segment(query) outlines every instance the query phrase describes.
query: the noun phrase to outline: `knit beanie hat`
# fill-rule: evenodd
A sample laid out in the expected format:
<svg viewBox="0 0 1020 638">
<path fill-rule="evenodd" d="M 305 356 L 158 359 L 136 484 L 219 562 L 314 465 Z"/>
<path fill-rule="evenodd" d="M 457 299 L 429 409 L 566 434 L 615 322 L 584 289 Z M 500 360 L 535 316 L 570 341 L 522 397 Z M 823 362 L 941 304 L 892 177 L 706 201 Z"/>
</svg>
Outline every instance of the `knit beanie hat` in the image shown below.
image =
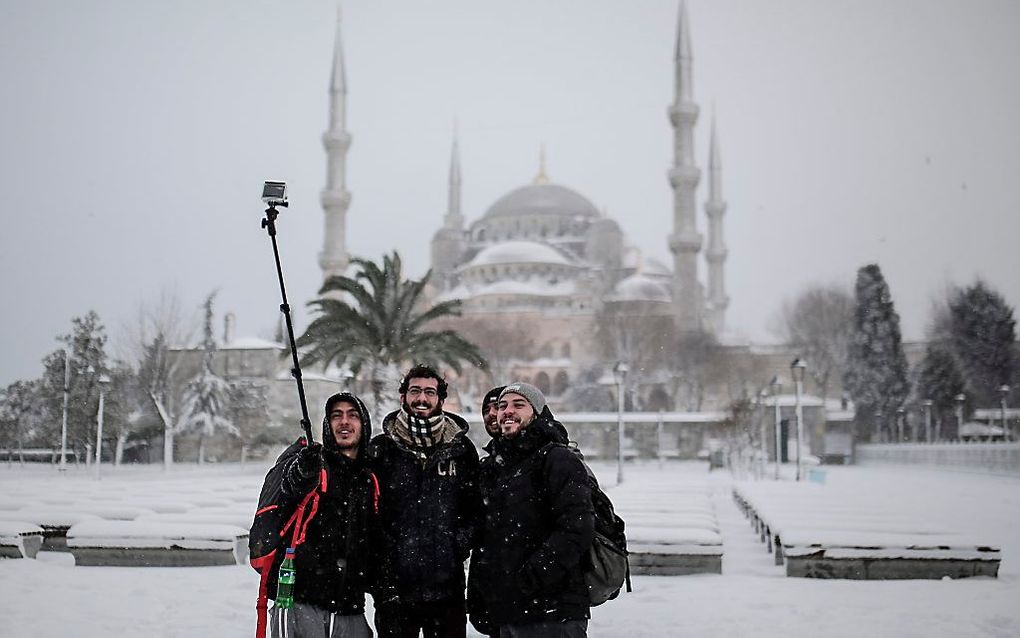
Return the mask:
<svg viewBox="0 0 1020 638">
<path fill-rule="evenodd" d="M 490 403 L 498 401 L 499 397 L 505 386 L 497 386 L 488 391 L 485 395 L 481 403 L 481 411 L 483 418 Z"/>
<path fill-rule="evenodd" d="M 522 396 L 529 401 L 537 415 L 541 413 L 546 406 L 546 400 L 543 393 L 536 387 L 530 384 L 521 382 L 517 382 L 506 386 L 499 395 L 500 401 L 508 394 L 513 393 Z"/>
</svg>

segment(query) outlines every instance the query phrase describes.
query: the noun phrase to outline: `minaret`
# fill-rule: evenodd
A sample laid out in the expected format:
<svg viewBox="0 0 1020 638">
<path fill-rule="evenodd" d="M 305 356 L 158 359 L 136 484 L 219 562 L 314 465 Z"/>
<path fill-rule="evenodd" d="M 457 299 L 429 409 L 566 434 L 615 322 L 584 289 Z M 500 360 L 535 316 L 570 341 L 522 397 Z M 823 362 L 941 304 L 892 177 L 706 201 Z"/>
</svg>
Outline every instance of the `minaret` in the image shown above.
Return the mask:
<svg viewBox="0 0 1020 638">
<path fill-rule="evenodd" d="M 461 210 L 461 171 L 459 153 L 458 135 L 455 127 L 451 153 L 448 183 L 448 201 L 447 210 L 444 220 L 444 227 L 459 231 L 463 230 L 464 219 Z"/>
<path fill-rule="evenodd" d="M 709 158 L 709 197 L 704 206 L 708 221 L 708 245 L 706 253 L 708 268 L 708 311 L 709 327 L 716 336 L 722 335 L 725 323 L 725 314 L 730 300 L 725 292 L 724 277 L 724 265 L 728 254 L 723 237 L 723 217 L 728 206 L 722 196 L 722 180 L 721 159 L 716 131 L 716 118 L 713 110 Z"/>
<path fill-rule="evenodd" d="M 697 229 L 696 218 L 697 212 L 695 196 L 700 177 L 700 170 L 694 165 L 693 131 L 700 110 L 692 99 L 692 57 L 686 5 L 680 0 L 675 59 L 675 99 L 669 110 L 669 116 L 674 132 L 674 162 L 668 176 L 674 193 L 674 230 L 669 239 L 669 247 L 674 256 L 673 302 L 675 322 L 682 331 L 693 331 L 702 328 L 703 293 L 698 277 L 698 256 L 703 240 Z"/>
<path fill-rule="evenodd" d="M 346 99 L 347 91 L 341 35 L 341 18 L 338 6 L 335 44 L 330 86 L 330 110 L 329 127 L 322 138 L 327 157 L 326 185 L 321 194 L 321 202 L 325 215 L 324 242 L 323 249 L 318 258 L 324 280 L 330 276 L 343 274 L 349 261 L 346 245 L 346 217 L 352 195 L 346 190 L 346 155 L 351 143 L 351 138 L 346 129 Z"/>
<path fill-rule="evenodd" d="M 438 290 L 447 290 L 455 285 L 455 270 L 460 266 L 466 247 L 464 231 L 464 220 L 461 210 L 461 174 L 458 138 L 455 128 L 451 154 L 448 184 L 448 196 L 447 211 L 444 217 L 443 224 L 435 233 L 431 242 L 431 260 L 432 282 Z"/>
</svg>

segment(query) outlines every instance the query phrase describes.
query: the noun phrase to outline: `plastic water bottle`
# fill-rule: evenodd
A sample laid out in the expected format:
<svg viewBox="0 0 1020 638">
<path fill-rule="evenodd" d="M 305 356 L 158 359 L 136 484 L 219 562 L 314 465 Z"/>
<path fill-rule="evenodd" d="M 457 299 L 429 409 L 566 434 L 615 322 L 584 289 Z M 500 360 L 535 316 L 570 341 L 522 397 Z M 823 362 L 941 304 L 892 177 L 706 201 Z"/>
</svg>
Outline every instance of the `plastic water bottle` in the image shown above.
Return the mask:
<svg viewBox="0 0 1020 638">
<path fill-rule="evenodd" d="M 289 609 L 293 608 L 294 600 L 293 596 L 296 577 L 296 572 L 294 562 L 295 548 L 287 548 L 285 557 L 279 569 L 277 585 L 277 594 L 275 600 L 275 606 L 282 609 Z"/>
</svg>

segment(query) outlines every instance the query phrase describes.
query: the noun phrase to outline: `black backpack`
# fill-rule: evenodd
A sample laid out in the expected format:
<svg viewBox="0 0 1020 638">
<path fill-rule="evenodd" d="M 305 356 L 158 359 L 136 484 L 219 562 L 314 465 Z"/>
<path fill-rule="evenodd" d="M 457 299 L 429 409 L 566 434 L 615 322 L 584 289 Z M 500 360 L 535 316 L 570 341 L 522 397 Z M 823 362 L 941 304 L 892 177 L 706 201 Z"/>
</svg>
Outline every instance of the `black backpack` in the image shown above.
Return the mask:
<svg viewBox="0 0 1020 638">
<path fill-rule="evenodd" d="M 560 445 L 573 452 L 582 463 L 587 473 L 593 503 L 595 532 L 592 545 L 583 563 L 585 581 L 588 587 L 590 605 L 595 606 L 616 598 L 625 584 L 628 592 L 632 591 L 624 520 L 615 511 L 612 502 L 601 488 L 595 475 L 585 461 L 583 454 L 573 445 L 564 445 L 560 443 L 549 443 L 542 449 L 545 455 L 553 445 Z"/>
</svg>

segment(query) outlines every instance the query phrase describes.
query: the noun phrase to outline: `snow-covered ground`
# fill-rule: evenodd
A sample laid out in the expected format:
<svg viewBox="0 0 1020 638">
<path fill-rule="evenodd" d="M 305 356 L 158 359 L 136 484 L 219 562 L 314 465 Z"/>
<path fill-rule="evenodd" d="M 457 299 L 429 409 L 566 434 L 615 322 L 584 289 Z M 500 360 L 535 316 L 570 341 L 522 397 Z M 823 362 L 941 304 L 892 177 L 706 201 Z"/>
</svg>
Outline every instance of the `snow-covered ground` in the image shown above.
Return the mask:
<svg viewBox="0 0 1020 638">
<path fill-rule="evenodd" d="M 593 610 L 590 637 L 696 636 L 1020 636 L 1020 478 L 931 471 L 907 467 L 826 467 L 826 486 L 859 496 L 860 507 L 879 494 L 884 503 L 893 502 L 901 514 L 978 536 L 1002 547 L 1003 559 L 998 579 L 983 578 L 947 581 L 829 581 L 787 578 L 766 552 L 729 496 L 734 477 L 720 470 L 709 474 L 704 464 L 672 463 L 662 469 L 654 463 L 626 468 L 627 493 L 664 481 L 709 484 L 725 547 L 723 574 L 674 577 L 634 577 L 634 591 Z M 249 567 L 149 568 L 74 567 L 70 554 L 41 552 L 37 560 L 0 560 L 0 636 L 188 636 L 248 637 L 254 634 L 257 577 Z M 97 482 L 82 468 L 60 475 L 49 467 L 0 467 L 0 513 L 26 501 L 49 499 L 68 508 L 77 501 L 137 504 L 138 493 L 172 491 L 182 500 L 202 500 L 209 509 L 217 507 L 207 490 L 218 488 L 233 494 L 250 490 L 252 502 L 256 499 L 263 468 L 210 467 L 202 470 L 180 466 L 167 476 L 155 468 L 104 468 L 104 478 Z M 610 465 L 596 465 L 598 472 L 611 485 L 616 470 Z"/>
</svg>

